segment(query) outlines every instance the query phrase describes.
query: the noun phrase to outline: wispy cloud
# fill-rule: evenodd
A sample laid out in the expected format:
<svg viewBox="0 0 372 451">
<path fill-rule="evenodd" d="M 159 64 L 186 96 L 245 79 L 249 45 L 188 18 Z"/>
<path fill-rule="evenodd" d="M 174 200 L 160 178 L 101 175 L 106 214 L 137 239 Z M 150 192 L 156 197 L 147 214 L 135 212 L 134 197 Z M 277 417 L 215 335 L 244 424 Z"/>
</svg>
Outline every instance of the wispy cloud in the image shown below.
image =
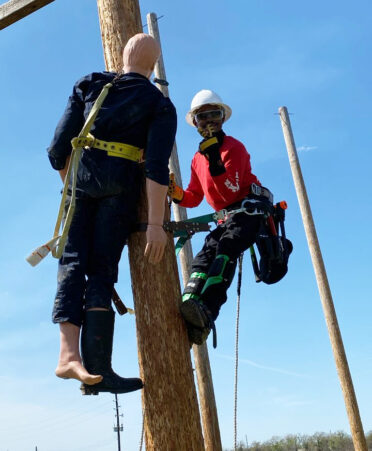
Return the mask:
<svg viewBox="0 0 372 451">
<path fill-rule="evenodd" d="M 315 403 L 315 401 L 313 400 L 302 400 L 296 399 L 296 395 L 290 395 L 286 396 L 282 396 L 274 397 L 272 400 L 273 403 L 287 407 L 298 407 L 311 405 Z"/>
<path fill-rule="evenodd" d="M 305 145 L 297 147 L 297 151 L 302 152 L 308 152 L 314 150 L 318 148 L 317 146 L 310 146 Z"/>
<path fill-rule="evenodd" d="M 308 375 L 294 372 L 279 368 L 263 365 L 250 360 L 246 359 L 239 358 L 239 363 L 244 363 L 254 367 L 269 371 L 275 372 L 287 375 L 303 378 L 309 378 L 310 376 Z M 218 357 L 229 360 L 235 360 L 235 358 L 234 357 L 222 354 L 217 354 L 217 358 Z"/>
</svg>

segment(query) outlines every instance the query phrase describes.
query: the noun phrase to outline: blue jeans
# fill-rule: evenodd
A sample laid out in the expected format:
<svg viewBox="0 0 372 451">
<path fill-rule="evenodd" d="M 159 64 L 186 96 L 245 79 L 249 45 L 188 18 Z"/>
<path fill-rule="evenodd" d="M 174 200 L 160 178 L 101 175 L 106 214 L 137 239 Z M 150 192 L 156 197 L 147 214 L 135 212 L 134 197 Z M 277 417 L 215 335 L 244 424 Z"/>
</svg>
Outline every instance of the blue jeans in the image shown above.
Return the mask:
<svg viewBox="0 0 372 451">
<path fill-rule="evenodd" d="M 69 322 L 81 327 L 84 309 L 97 308 L 95 307 L 110 309 L 114 283 L 117 282 L 118 272 L 118 265 L 123 248 L 136 222 L 137 196 L 134 192 L 99 198 L 85 196 L 77 198 L 75 212 L 71 225 L 65 249 L 59 263 L 57 292 L 53 312 L 53 323 Z"/>
</svg>

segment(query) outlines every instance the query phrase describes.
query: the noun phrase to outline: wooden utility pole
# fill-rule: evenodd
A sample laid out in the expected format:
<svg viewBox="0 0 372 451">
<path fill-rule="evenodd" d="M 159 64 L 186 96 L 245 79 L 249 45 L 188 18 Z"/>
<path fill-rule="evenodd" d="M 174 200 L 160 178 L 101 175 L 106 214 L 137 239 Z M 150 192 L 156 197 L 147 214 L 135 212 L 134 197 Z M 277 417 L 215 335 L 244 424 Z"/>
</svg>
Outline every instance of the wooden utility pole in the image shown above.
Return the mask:
<svg viewBox="0 0 372 451">
<path fill-rule="evenodd" d="M 0 6 L 0 30 L 14 23 L 30 14 L 39 9 L 54 1 L 55 0 L 11 0 L 1 5 Z"/>
<path fill-rule="evenodd" d="M 145 385 L 143 392 L 143 404 L 145 419 L 145 439 L 147 451 L 200 451 L 204 449 L 195 387 L 194 383 L 186 329 L 179 312 L 179 304 L 181 296 L 172 235 L 170 235 L 162 262 L 158 265 L 151 265 L 143 257 L 146 239 L 143 232 L 132 233 L 129 244 L 129 256 L 131 268 L 132 284 L 136 317 L 140 373 Z M 142 32 L 140 12 L 138 0 L 97 0 L 106 65 L 107 70 L 120 70 L 122 66 L 122 50 L 128 38 L 135 33 Z M 145 194 L 143 195 L 140 210 L 140 221 L 146 222 L 147 207 Z"/>
<path fill-rule="evenodd" d="M 339 327 L 331 292 L 320 248 L 309 202 L 295 144 L 289 117 L 288 112 L 286 107 L 279 107 L 279 113 L 296 191 L 299 203 L 307 239 L 321 300 L 332 348 L 343 394 L 352 435 L 355 451 L 368 451 L 356 397 Z"/>
<path fill-rule="evenodd" d="M 222 447 L 215 398 L 207 345 L 205 342 L 202 346 L 193 345 L 193 349 L 198 385 L 200 407 L 203 426 L 204 440 L 205 451 L 222 451 Z M 188 241 L 180 253 L 180 259 L 184 286 L 186 284 L 190 275 L 193 256 L 190 241 Z M 175 142 L 170 161 L 170 169 L 175 175 L 178 186 L 182 186 L 182 181 L 179 163 L 176 143 Z M 147 21 L 149 32 L 157 41 L 161 47 L 160 36 L 156 14 L 151 13 L 147 15 Z M 161 80 L 166 80 L 166 75 L 164 63 L 162 55 L 155 66 L 155 77 Z M 175 220 L 180 221 L 187 219 L 187 213 L 185 208 L 173 203 L 173 209 Z M 163 94 L 167 97 L 169 96 L 168 86 L 159 83 L 159 88 Z"/>
</svg>

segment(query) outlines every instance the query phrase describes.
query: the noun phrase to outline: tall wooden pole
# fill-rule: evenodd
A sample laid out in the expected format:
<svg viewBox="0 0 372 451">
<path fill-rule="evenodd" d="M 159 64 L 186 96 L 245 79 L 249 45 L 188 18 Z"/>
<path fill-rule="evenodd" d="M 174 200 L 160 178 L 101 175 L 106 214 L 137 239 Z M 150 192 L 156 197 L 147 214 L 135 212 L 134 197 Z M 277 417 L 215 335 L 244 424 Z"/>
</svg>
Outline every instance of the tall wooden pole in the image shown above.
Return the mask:
<svg viewBox="0 0 372 451">
<path fill-rule="evenodd" d="M 222 447 L 214 391 L 207 345 L 204 344 L 200 346 L 194 345 L 193 350 L 198 386 L 200 406 L 203 427 L 204 439 L 204 443 L 206 451 L 222 451 Z M 184 286 L 186 284 L 190 275 L 193 256 L 190 241 L 188 241 L 180 253 L 180 259 Z M 170 161 L 170 169 L 175 175 L 178 186 L 182 186 L 182 181 L 176 144 L 175 142 Z M 151 13 L 147 15 L 147 21 L 149 32 L 157 41 L 161 47 L 159 28 L 156 13 Z M 166 74 L 162 54 L 155 67 L 155 77 L 161 80 L 166 80 Z M 173 209 L 175 220 L 180 221 L 187 219 L 187 213 L 185 208 L 173 203 Z M 167 97 L 169 96 L 168 86 L 159 84 L 159 88 L 163 94 Z"/>
<path fill-rule="evenodd" d="M 368 451 L 356 397 L 339 327 L 329 284 L 320 248 L 302 173 L 292 131 L 288 112 L 286 107 L 279 107 L 279 113 L 296 191 L 299 203 L 307 239 L 321 300 L 329 335 L 343 394 L 352 435 L 354 446 L 356 451 Z"/>
<path fill-rule="evenodd" d="M 147 451 L 187 451 L 191 450 L 200 451 L 204 449 L 197 401 L 186 329 L 179 312 L 179 305 L 181 296 L 172 235 L 170 235 L 163 260 L 160 265 L 151 265 L 143 257 L 146 239 L 143 231 L 131 235 L 129 246 L 129 253 L 136 318 L 140 373 L 145 385 L 143 392 L 143 406 L 145 418 L 145 439 Z M 134 34 L 142 31 L 140 12 L 138 0 L 97 0 L 107 70 L 120 70 L 122 66 L 122 50 L 127 40 Z M 140 221 L 146 222 L 147 210 L 146 196 L 143 190 L 140 208 Z"/>
</svg>

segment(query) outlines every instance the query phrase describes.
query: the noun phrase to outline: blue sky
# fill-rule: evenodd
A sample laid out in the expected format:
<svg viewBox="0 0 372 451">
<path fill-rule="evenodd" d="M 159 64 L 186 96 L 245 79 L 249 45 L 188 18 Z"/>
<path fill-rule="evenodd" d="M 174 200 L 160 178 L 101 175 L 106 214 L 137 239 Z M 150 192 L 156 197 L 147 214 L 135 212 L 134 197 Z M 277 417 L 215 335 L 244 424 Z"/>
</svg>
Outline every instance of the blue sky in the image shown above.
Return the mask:
<svg viewBox="0 0 372 451">
<path fill-rule="evenodd" d="M 319 1 L 308 2 L 267 0 L 199 1 L 141 0 L 143 24 L 148 11 L 164 16 L 159 23 L 170 94 L 179 114 L 177 141 L 184 186 L 188 184 L 191 159 L 199 141 L 197 133 L 183 121 L 193 96 L 199 89 L 214 89 L 234 111 L 224 130 L 244 143 L 251 155 L 253 171 L 274 193 L 276 201 L 284 199 L 288 202 L 286 230 L 294 245 L 288 276 L 273 287 L 255 283 L 247 254 L 245 258 L 241 304 L 238 436 L 242 441 L 265 440 L 276 434 L 350 431 L 315 280 L 277 112 L 280 105 L 288 106 L 300 159 L 366 433 L 372 429 L 372 397 L 370 383 L 372 372 L 370 263 L 371 241 L 369 237 L 371 185 L 370 123 L 371 63 L 371 2 Z M 115 450 L 113 396 L 81 397 L 77 381 L 61 381 L 53 375 L 58 353 L 58 329 L 50 320 L 56 281 L 56 261 L 50 257 L 33 269 L 23 259 L 34 247 L 51 237 L 59 200 L 60 180 L 47 161 L 46 150 L 75 80 L 86 73 L 104 69 L 96 4 L 93 0 L 58 0 L 0 33 L 2 103 L 0 154 L 0 179 L 2 199 L 0 282 L 0 451 L 22 451 L 38 447 L 39 451 Z M 209 350 L 223 445 L 233 447 L 233 403 L 236 278 L 217 324 L 219 348 Z M 114 362 L 116 371 L 129 377 L 138 374 L 134 317 L 117 317 Z M 120 395 L 124 424 L 123 449 L 138 450 L 141 426 L 140 394 Z M 121 261 L 118 291 L 130 307 L 132 300 L 126 251 Z M 188 216 L 210 212 L 205 201 Z M 202 246 L 203 235 L 193 238 L 194 253 Z"/>
</svg>

